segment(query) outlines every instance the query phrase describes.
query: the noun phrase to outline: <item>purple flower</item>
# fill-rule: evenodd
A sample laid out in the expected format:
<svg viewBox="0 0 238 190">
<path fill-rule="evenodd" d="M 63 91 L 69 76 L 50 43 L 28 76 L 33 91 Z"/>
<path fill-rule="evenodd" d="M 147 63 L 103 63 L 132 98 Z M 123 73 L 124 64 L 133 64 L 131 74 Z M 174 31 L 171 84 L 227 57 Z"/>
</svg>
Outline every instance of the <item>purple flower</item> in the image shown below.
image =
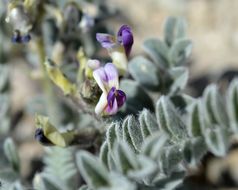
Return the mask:
<svg viewBox="0 0 238 190">
<path fill-rule="evenodd" d="M 117 70 L 113 63 L 108 63 L 103 67 L 101 67 L 93 71 L 93 76 L 101 90 L 102 90 L 102 94 L 95 108 L 95 113 L 98 114 L 103 113 L 108 115 L 112 115 L 117 113 L 118 109 L 123 105 L 126 100 L 126 96 L 124 92 L 123 91 L 118 89 L 119 87 L 119 78 Z"/>
<path fill-rule="evenodd" d="M 129 57 L 130 52 L 133 44 L 133 35 L 131 29 L 128 25 L 122 25 L 119 30 L 117 36 L 115 37 L 109 34 L 99 33 L 96 34 L 96 37 L 97 41 L 101 43 L 102 47 L 103 47 L 110 50 L 114 47 L 121 46 L 122 46 L 125 52 L 127 57 Z"/>
</svg>

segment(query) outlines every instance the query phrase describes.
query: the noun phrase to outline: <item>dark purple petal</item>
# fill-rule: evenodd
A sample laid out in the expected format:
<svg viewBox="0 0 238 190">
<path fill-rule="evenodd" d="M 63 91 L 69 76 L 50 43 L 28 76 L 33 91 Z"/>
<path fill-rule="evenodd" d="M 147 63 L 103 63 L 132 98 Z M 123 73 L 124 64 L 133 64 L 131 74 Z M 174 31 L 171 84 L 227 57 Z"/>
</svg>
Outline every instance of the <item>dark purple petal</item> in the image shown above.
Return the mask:
<svg viewBox="0 0 238 190">
<path fill-rule="evenodd" d="M 106 49 L 111 48 L 115 45 L 115 39 L 112 35 L 101 33 L 97 33 L 96 36 L 97 41 L 103 46 L 101 47 L 108 48 Z"/>
<path fill-rule="evenodd" d="M 19 31 L 17 29 L 15 32 L 14 30 L 14 35 L 12 37 L 11 41 L 14 43 L 21 43 L 22 42 L 22 38 Z"/>
<path fill-rule="evenodd" d="M 27 34 L 23 36 L 22 37 L 21 41 L 24 43 L 28 43 L 31 39 L 31 36 L 28 34 Z"/>
<path fill-rule="evenodd" d="M 114 106 L 111 106 L 113 107 L 107 106 L 105 111 L 110 115 L 113 115 L 117 113 L 118 109 L 118 107 L 116 99 L 115 98 L 112 105 Z"/>
<path fill-rule="evenodd" d="M 132 32 L 129 26 L 125 25 L 121 26 L 121 27 L 118 32 L 117 39 L 119 43 L 123 45 L 127 56 L 128 57 L 129 55 L 134 41 Z"/>
<path fill-rule="evenodd" d="M 125 102 L 126 100 L 126 94 L 121 90 L 117 90 L 117 91 L 116 94 L 117 92 L 116 98 L 119 109 Z"/>
<path fill-rule="evenodd" d="M 113 108 L 113 104 L 115 99 L 115 95 L 116 89 L 115 87 L 112 87 L 109 92 L 107 96 L 108 106 L 111 108 Z"/>
</svg>

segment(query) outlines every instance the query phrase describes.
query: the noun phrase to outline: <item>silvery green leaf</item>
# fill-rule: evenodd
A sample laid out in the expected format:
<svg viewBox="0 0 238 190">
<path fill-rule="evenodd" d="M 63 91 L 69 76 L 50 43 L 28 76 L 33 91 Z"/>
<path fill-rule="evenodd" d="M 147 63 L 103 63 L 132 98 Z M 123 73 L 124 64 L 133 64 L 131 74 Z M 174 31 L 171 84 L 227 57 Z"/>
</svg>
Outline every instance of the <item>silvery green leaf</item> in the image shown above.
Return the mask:
<svg viewBox="0 0 238 190">
<path fill-rule="evenodd" d="M 96 190 L 137 190 L 137 187 L 135 183 L 125 177 L 125 176 L 118 173 L 111 172 L 109 178 L 110 176 L 110 180 L 111 186 L 109 187 L 105 187 L 99 188 Z"/>
<path fill-rule="evenodd" d="M 172 17 L 168 17 L 166 20 L 164 28 L 164 39 L 166 43 L 167 43 L 169 47 L 173 44 L 174 40 L 178 39 L 183 38 L 186 36 L 186 31 L 187 25 L 184 19 L 180 18 Z"/>
<path fill-rule="evenodd" d="M 169 99 L 168 99 L 164 96 L 162 96 L 157 103 L 156 108 L 156 115 L 160 128 L 166 133 L 170 136 L 172 141 L 180 141 L 185 140 L 188 136 L 185 124 L 183 122 L 181 119 L 181 117 L 175 109 Z"/>
<path fill-rule="evenodd" d="M 161 170 L 166 174 L 171 174 L 177 167 L 178 169 L 178 164 L 182 161 L 183 157 L 183 149 L 178 145 L 171 145 L 173 146 L 168 146 L 163 148 L 163 151 L 161 151 L 161 154 L 159 159 L 158 159 Z"/>
<path fill-rule="evenodd" d="M 2 118 L 7 115 L 7 113 L 9 110 L 10 105 L 9 96 L 6 94 L 0 94 L 0 118 Z"/>
<path fill-rule="evenodd" d="M 83 185 L 77 190 L 91 190 L 87 185 Z"/>
<path fill-rule="evenodd" d="M 117 140 L 116 129 L 116 125 L 119 125 L 116 123 L 112 123 L 107 130 L 106 135 L 106 143 L 107 141 L 109 151 L 112 152 L 114 146 Z"/>
<path fill-rule="evenodd" d="M 184 89 L 186 86 L 188 81 L 189 75 L 188 69 L 185 67 L 174 67 L 172 68 L 171 68 L 169 72 L 173 80 L 172 84 L 170 88 L 170 94 L 173 94 L 179 91 Z"/>
<path fill-rule="evenodd" d="M 197 138 L 192 138 L 188 140 L 184 143 L 183 151 L 184 153 L 184 159 L 190 164 L 195 166 L 197 163 L 206 152 L 207 151 L 207 147 L 205 141 L 203 137 L 195 137 Z"/>
<path fill-rule="evenodd" d="M 5 156 L 6 156 L 8 160 L 11 164 L 13 169 L 17 172 L 19 173 L 20 171 L 20 160 L 19 155 L 17 151 L 17 149 L 12 139 L 11 138 L 7 138 L 4 142 L 3 147 Z"/>
<path fill-rule="evenodd" d="M 77 153 L 76 158 L 77 165 L 81 174 L 86 182 L 87 182 L 88 186 L 93 189 L 98 189 L 102 187 L 108 187 L 110 184 L 107 168 L 100 162 L 101 161 L 92 155 L 92 154 L 82 150 Z"/>
<path fill-rule="evenodd" d="M 116 144 L 114 148 L 115 160 L 116 165 L 119 171 L 123 173 L 124 174 L 128 174 L 128 172 L 139 168 L 139 165 L 137 161 L 136 156 L 132 149 L 130 147 L 126 142 L 121 141 Z"/>
<path fill-rule="evenodd" d="M 13 185 L 12 183 L 12 187 L 8 190 L 24 190 L 27 188 L 24 188 L 22 184 L 18 181 L 16 181 Z"/>
<path fill-rule="evenodd" d="M 205 125 L 203 116 L 203 112 L 201 102 L 200 100 L 196 101 L 191 105 L 191 107 L 188 118 L 188 130 L 189 136 L 193 137 L 202 136 L 202 133 L 205 128 Z"/>
<path fill-rule="evenodd" d="M 227 89 L 226 102 L 226 106 L 228 114 L 229 119 L 230 121 L 230 125 L 233 130 L 233 131 L 237 132 L 238 128 L 238 79 L 234 79 L 229 86 L 228 91 Z"/>
<path fill-rule="evenodd" d="M 2 92 L 6 86 L 8 82 L 9 76 L 9 67 L 5 65 L 0 64 L 0 92 Z"/>
<path fill-rule="evenodd" d="M 0 181 L 3 181 L 7 183 L 11 183 L 11 184 L 19 178 L 19 174 L 15 172 L 12 168 L 1 168 L 0 173 Z"/>
<path fill-rule="evenodd" d="M 191 40 L 187 39 L 177 39 L 173 44 L 169 52 L 169 57 L 171 66 L 177 66 L 184 65 L 189 57 L 192 51 L 192 44 Z"/>
<path fill-rule="evenodd" d="M 159 89 L 160 80 L 159 77 L 159 70 L 152 62 L 145 58 L 141 56 L 138 56 L 134 58 L 129 62 L 128 67 L 129 71 L 133 78 L 146 88 L 150 90 L 158 91 Z"/>
<path fill-rule="evenodd" d="M 1 118 L 0 123 L 0 127 L 1 125 L 0 130 L 0 135 L 5 135 L 9 132 L 11 121 L 10 123 L 10 118 L 8 116 L 4 116 L 6 117 Z"/>
<path fill-rule="evenodd" d="M 101 162 L 106 166 L 107 166 L 108 169 L 108 159 L 109 149 L 107 141 L 104 141 L 100 148 L 100 153 L 99 154 Z"/>
<path fill-rule="evenodd" d="M 160 67 L 165 68 L 169 67 L 169 65 L 168 54 L 169 50 L 166 44 L 160 40 L 155 38 L 151 38 L 144 41 L 143 46 L 144 51 L 151 57 L 154 62 L 155 63 Z"/>
<path fill-rule="evenodd" d="M 143 180 L 150 175 L 154 174 L 154 172 L 158 172 L 157 169 L 157 165 L 154 161 L 143 155 L 138 155 L 137 160 L 139 164 L 139 168 L 135 170 L 129 171 L 128 176 L 133 179 L 141 181 Z"/>
<path fill-rule="evenodd" d="M 126 112 L 128 113 L 132 113 L 137 114 L 138 112 L 139 111 L 144 109 L 145 108 L 152 110 L 154 109 L 153 104 L 153 102 L 149 95 L 139 86 L 137 82 L 130 80 L 122 80 L 120 84 L 120 88 L 125 92 L 127 96 L 127 100 L 125 106 Z"/>
<path fill-rule="evenodd" d="M 123 131 L 123 140 L 129 144 L 129 145 L 135 149 L 135 150 L 140 151 L 143 140 L 140 128 L 138 123 L 133 115 L 129 115 L 124 121 L 122 125 Z"/>
<path fill-rule="evenodd" d="M 142 134 L 144 140 L 147 136 L 148 136 L 154 133 L 154 132 L 159 131 L 159 127 L 155 117 L 151 112 L 150 114 L 150 111 L 146 109 L 142 109 L 144 110 L 139 114 L 139 121 Z"/>
<path fill-rule="evenodd" d="M 143 154 L 153 159 L 153 160 L 157 160 L 160 155 L 161 151 L 165 145 L 168 139 L 166 135 L 162 133 L 158 133 L 158 132 L 147 138 L 143 144 L 142 151 Z"/>
<path fill-rule="evenodd" d="M 228 126 L 229 123 L 227 114 L 226 109 L 223 103 L 223 98 L 219 92 L 218 88 L 216 85 L 212 84 L 213 85 L 209 85 L 205 90 L 203 95 L 205 111 L 205 116 L 209 123 L 214 124 L 218 124 L 226 126 Z"/>
<path fill-rule="evenodd" d="M 216 128 L 211 129 L 207 128 L 204 134 L 205 141 L 209 150 L 214 154 L 217 156 L 222 156 L 226 155 L 228 143 L 228 134 L 226 129 L 225 129 L 220 126 L 216 126 Z"/>
</svg>

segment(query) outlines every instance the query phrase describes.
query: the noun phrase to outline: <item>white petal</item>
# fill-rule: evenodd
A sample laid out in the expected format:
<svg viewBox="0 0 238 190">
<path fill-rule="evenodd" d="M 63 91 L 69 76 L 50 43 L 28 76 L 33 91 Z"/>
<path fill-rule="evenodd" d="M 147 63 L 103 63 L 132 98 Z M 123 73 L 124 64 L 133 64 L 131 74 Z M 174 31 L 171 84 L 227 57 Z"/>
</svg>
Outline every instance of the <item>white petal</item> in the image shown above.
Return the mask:
<svg viewBox="0 0 238 190">
<path fill-rule="evenodd" d="M 113 87 L 116 87 L 117 90 L 119 87 L 119 78 L 117 69 L 114 64 L 110 63 L 108 63 L 104 66 L 105 74 L 106 72 L 108 82 L 109 90 Z"/>
<path fill-rule="evenodd" d="M 98 115 L 103 112 L 107 105 L 107 94 L 106 93 L 102 93 L 102 94 L 95 108 L 95 113 Z"/>
<path fill-rule="evenodd" d="M 113 51 L 109 53 L 111 54 L 110 55 L 113 61 L 113 65 L 114 63 L 115 65 L 119 71 L 120 75 L 124 75 L 126 73 L 127 69 L 128 61 L 126 55 L 124 51 Z"/>
<path fill-rule="evenodd" d="M 102 91 L 106 93 L 106 89 L 104 85 L 107 81 L 107 78 L 104 68 L 101 68 L 103 67 L 97 69 L 93 72 L 93 76 L 98 85 Z"/>
</svg>

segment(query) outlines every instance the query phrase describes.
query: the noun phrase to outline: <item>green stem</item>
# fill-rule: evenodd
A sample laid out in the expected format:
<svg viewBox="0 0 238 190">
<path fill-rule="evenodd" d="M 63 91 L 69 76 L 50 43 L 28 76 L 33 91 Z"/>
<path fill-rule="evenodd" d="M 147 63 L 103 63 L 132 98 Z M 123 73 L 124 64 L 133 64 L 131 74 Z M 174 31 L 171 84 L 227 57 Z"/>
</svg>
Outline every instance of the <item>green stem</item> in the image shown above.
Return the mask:
<svg viewBox="0 0 238 190">
<path fill-rule="evenodd" d="M 56 96 L 54 92 L 49 78 L 46 71 L 44 63 L 46 55 L 45 52 L 44 44 L 43 39 L 39 37 L 40 38 L 36 39 L 37 52 L 39 57 L 40 67 L 43 74 L 43 86 L 44 92 L 46 96 L 46 101 L 47 111 L 50 119 L 55 126 L 59 126 L 60 124 L 60 111 Z"/>
</svg>

